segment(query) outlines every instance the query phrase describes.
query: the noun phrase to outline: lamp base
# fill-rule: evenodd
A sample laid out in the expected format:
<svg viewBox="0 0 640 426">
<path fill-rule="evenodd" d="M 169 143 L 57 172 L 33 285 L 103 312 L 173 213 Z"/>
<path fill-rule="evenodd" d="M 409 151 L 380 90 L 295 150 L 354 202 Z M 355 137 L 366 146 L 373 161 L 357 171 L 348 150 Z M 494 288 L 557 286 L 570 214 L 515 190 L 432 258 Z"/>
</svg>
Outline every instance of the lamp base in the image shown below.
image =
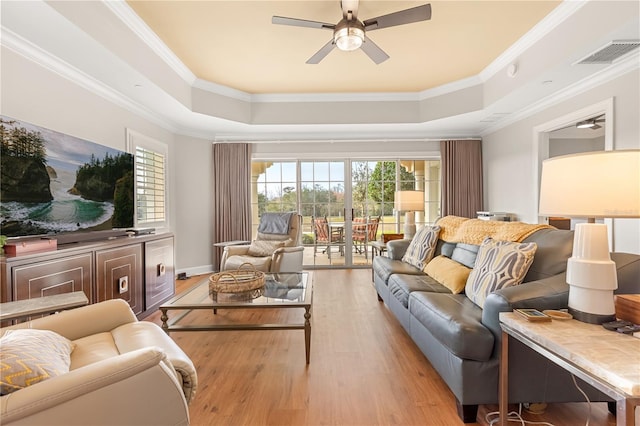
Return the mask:
<svg viewBox="0 0 640 426">
<path fill-rule="evenodd" d="M 415 236 L 416 230 L 416 225 L 414 224 L 406 224 L 405 222 L 404 229 L 404 238 L 407 239 L 411 239 Z"/>
<path fill-rule="evenodd" d="M 587 323 L 599 325 L 608 322 L 615 321 L 617 316 L 613 315 L 607 315 L 597 314 L 580 311 L 576 309 L 569 307 L 568 311 L 576 320 Z"/>
<path fill-rule="evenodd" d="M 414 212 L 412 211 L 408 211 L 405 213 L 404 236 L 405 239 L 410 239 L 414 237 L 416 232 L 416 228 Z"/>
</svg>

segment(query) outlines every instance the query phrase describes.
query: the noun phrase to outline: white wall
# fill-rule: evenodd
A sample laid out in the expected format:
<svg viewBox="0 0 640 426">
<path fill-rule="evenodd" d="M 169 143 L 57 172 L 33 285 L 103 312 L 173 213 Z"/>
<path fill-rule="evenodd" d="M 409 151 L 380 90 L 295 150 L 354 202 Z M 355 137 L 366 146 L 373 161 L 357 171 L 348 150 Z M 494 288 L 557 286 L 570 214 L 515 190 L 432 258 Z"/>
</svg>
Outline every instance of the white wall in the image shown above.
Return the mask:
<svg viewBox="0 0 640 426">
<path fill-rule="evenodd" d="M 206 273 L 216 269 L 211 264 L 213 255 L 212 236 L 213 232 L 212 223 L 212 218 L 215 213 L 212 209 L 213 156 L 211 143 L 201 139 L 177 135 L 175 141 L 175 147 L 172 160 L 175 165 L 172 169 L 174 186 L 171 208 L 174 215 L 173 226 L 176 236 L 176 261 L 178 269 L 190 275 Z"/>
<path fill-rule="evenodd" d="M 554 119 L 613 97 L 614 101 L 614 121 L 606 125 L 614 125 L 614 149 L 640 149 L 640 100 L 637 95 L 640 91 L 640 71 L 635 70 L 585 93 L 578 95 L 488 135 L 483 136 L 483 151 L 485 194 L 485 209 L 493 211 L 504 211 L 516 214 L 519 220 L 536 223 L 537 219 L 533 213 L 537 210 L 532 192 L 534 187 L 534 169 L 536 165 L 533 159 L 533 128 Z M 632 219 L 615 219 L 614 224 L 614 250 L 640 254 L 640 220 Z"/>
</svg>

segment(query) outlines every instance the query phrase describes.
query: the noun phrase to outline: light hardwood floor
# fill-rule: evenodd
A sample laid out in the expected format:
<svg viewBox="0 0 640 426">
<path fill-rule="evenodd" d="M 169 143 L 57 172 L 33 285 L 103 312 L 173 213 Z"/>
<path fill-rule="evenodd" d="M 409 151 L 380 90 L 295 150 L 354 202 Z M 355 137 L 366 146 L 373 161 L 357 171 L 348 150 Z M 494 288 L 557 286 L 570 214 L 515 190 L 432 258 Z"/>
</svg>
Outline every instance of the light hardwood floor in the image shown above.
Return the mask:
<svg viewBox="0 0 640 426">
<path fill-rule="evenodd" d="M 311 353 L 310 365 L 305 365 L 304 334 L 301 330 L 285 331 L 240 331 L 171 333 L 174 339 L 192 359 L 198 372 L 198 391 L 190 406 L 191 423 L 195 425 L 463 425 L 456 414 L 454 397 L 429 363 L 384 305 L 377 301 L 370 270 L 314 270 Z M 569 404 L 550 404 L 543 415 L 524 414 L 526 419 L 550 422 L 557 426 L 585 425 L 589 406 L 585 403 Z M 303 309 L 290 309 L 277 313 L 266 311 L 218 311 L 218 321 L 241 321 L 261 322 L 302 321 Z M 607 412 L 606 403 L 592 404 L 591 426 L 615 425 L 615 418 Z M 488 412 L 497 411 L 497 406 L 480 406 L 477 425 L 489 425 L 485 418 Z M 210 321 L 213 315 L 210 311 L 195 312 L 188 317 L 191 321 Z M 196 283 L 202 276 L 178 282 L 178 293 Z M 146 319 L 160 324 L 159 312 Z"/>
</svg>

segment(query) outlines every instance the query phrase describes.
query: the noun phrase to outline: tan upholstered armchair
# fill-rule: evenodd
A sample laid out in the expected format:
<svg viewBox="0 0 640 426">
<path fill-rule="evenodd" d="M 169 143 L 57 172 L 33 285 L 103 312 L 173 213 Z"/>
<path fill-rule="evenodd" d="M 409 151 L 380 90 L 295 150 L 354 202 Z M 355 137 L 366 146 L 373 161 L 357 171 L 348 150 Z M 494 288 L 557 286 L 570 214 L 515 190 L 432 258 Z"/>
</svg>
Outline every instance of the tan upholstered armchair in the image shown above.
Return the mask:
<svg viewBox="0 0 640 426">
<path fill-rule="evenodd" d="M 197 384 L 197 375 L 191 360 L 159 326 L 150 322 L 138 321 L 126 301 L 115 299 L 63 312 L 1 329 L 0 334 L 8 338 L 14 332 L 7 334 L 7 330 L 24 329 L 50 330 L 70 340 L 73 348 L 70 357 L 69 371 L 1 396 L 1 424 L 7 425 L 189 425 L 188 402 L 194 397 Z M 3 393 L 8 379 L 5 361 L 7 347 L 3 344 Z M 45 344 L 36 344 L 37 351 L 45 350 Z M 51 359 L 51 354 L 39 355 Z"/>
<path fill-rule="evenodd" d="M 301 236 L 302 216 L 296 213 L 290 214 L 288 225 L 280 230 L 270 228 L 266 223 L 267 217 L 271 216 L 277 219 L 281 214 L 272 214 L 264 213 L 261 218 L 261 222 L 258 229 L 257 238 L 249 245 L 225 246 L 221 259 L 220 270 L 236 270 L 245 263 L 251 263 L 257 270 L 265 272 L 301 272 L 302 270 L 304 248 L 301 242 Z M 274 230 L 278 233 L 266 232 Z"/>
</svg>

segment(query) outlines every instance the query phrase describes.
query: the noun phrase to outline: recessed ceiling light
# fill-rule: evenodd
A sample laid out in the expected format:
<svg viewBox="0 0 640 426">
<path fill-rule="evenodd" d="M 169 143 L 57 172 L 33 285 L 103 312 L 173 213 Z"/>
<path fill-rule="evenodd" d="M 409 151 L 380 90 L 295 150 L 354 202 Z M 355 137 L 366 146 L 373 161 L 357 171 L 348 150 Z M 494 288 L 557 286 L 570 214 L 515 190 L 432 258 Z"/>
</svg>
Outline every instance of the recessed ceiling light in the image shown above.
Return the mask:
<svg viewBox="0 0 640 426">
<path fill-rule="evenodd" d="M 545 80 L 543 81 L 542 82 L 543 85 L 549 84 L 553 82 L 552 80 Z"/>
</svg>

